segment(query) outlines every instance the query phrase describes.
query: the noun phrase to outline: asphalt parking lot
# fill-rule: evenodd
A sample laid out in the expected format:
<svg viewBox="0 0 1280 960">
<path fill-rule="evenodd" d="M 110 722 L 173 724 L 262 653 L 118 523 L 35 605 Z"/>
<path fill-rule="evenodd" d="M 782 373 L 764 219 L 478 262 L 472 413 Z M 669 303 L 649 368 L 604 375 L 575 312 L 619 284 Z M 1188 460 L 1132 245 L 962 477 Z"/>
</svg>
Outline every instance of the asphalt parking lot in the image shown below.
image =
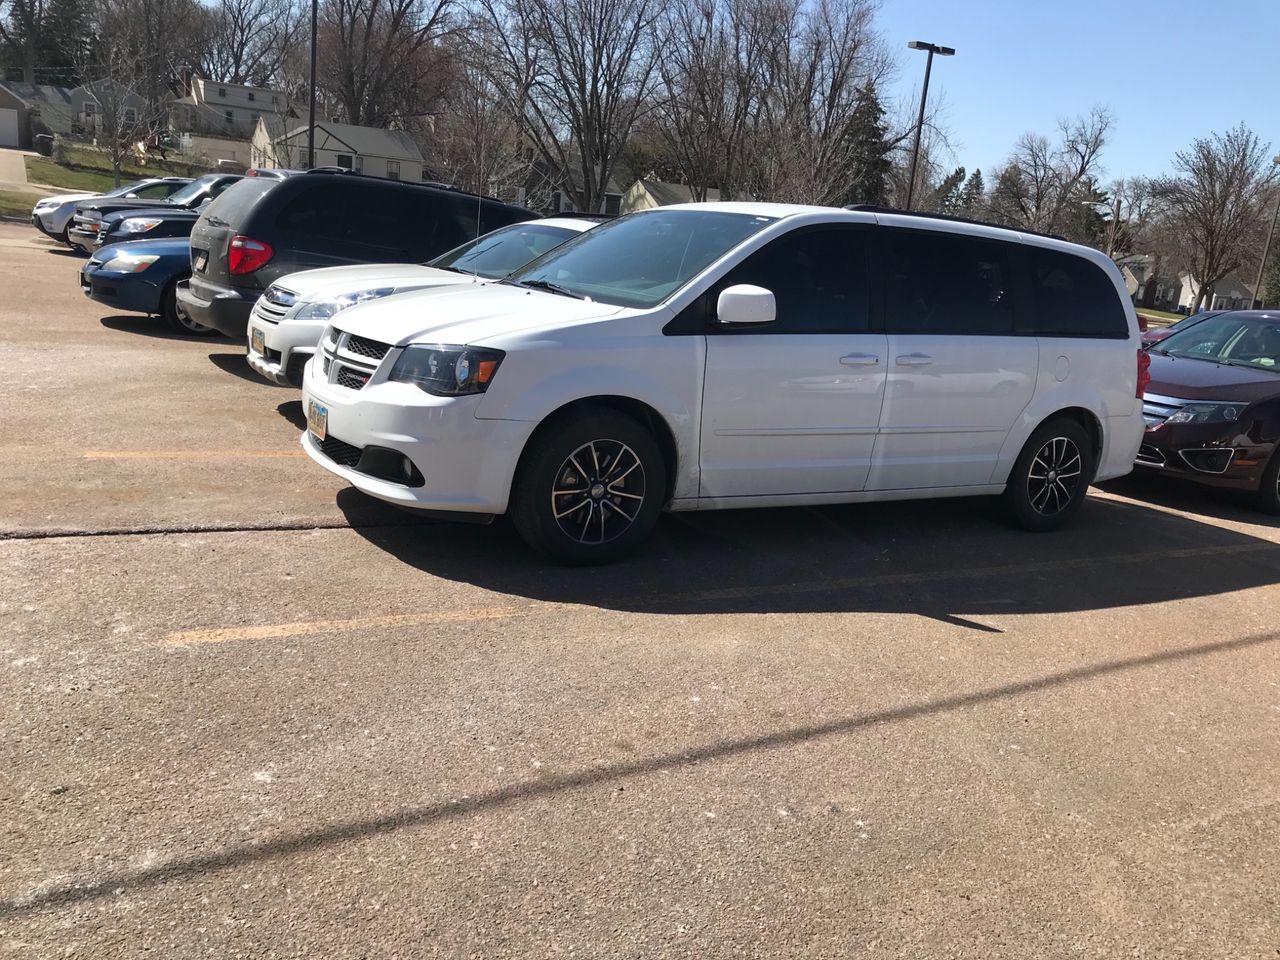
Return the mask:
<svg viewBox="0 0 1280 960">
<path fill-rule="evenodd" d="M 8 371 L 0 386 L 0 957 L 1078 957 L 1275 957 L 1280 955 L 1280 525 L 1228 497 L 1136 477 L 1098 490 L 1070 530 L 1037 537 L 1002 527 L 983 501 L 668 516 L 644 556 L 600 570 L 557 569 L 535 559 L 509 529 L 421 523 L 348 490 L 301 454 L 298 393 L 255 380 L 237 343 L 170 336 L 157 320 L 117 315 L 83 298 L 75 278 L 81 262 L 21 225 L 0 225 L 0 336 Z"/>
</svg>

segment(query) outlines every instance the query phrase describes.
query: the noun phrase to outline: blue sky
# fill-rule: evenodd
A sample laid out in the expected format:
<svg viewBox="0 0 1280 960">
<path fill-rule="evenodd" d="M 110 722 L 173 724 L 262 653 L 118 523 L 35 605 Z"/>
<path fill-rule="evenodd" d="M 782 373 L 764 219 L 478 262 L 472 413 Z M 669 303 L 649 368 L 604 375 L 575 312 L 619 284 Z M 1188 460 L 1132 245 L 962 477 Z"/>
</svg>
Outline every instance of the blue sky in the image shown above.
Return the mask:
<svg viewBox="0 0 1280 960">
<path fill-rule="evenodd" d="M 1082 113 L 1097 103 L 1110 108 L 1116 122 L 1103 158 L 1106 182 L 1120 177 L 1168 172 L 1174 153 L 1196 137 L 1244 122 L 1277 151 L 1280 144 L 1280 0 L 881 0 L 876 27 L 898 59 L 899 71 L 886 100 L 896 101 L 918 96 L 926 54 L 905 49 L 914 38 L 957 49 L 954 58 L 935 58 L 929 98 L 940 92 L 957 164 L 989 172 L 1007 156 L 1015 139 L 1028 129 L 1052 135 L 1058 116 Z"/>
</svg>

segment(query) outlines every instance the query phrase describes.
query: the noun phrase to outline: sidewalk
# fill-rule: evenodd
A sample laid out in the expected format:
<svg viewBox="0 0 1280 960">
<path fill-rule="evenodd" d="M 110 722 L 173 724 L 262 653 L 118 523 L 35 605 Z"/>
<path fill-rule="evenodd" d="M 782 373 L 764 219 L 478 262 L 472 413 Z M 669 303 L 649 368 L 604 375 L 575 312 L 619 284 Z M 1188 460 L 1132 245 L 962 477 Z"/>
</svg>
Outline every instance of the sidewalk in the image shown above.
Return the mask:
<svg viewBox="0 0 1280 960">
<path fill-rule="evenodd" d="M 0 149 L 0 190 L 15 191 L 40 195 L 51 195 L 58 192 L 56 188 L 30 183 L 27 178 L 25 156 L 33 156 L 37 154 L 15 149 Z"/>
</svg>

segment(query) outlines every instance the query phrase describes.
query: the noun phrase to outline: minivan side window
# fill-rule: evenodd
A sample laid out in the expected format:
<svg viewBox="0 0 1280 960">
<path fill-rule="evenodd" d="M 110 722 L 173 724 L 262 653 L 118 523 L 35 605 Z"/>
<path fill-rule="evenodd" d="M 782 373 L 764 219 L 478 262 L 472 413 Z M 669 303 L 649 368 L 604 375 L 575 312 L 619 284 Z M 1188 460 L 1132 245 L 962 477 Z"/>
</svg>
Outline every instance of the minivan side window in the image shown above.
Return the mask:
<svg viewBox="0 0 1280 960">
<path fill-rule="evenodd" d="M 1124 339 L 1129 336 L 1128 320 L 1113 283 L 1102 268 L 1081 256 L 1029 245 L 1024 249 L 1030 266 L 1033 310 L 1025 332 L 1046 336 L 1073 337 L 1095 337 Z"/>
<path fill-rule="evenodd" d="M 1009 246 L 1004 242 L 950 233 L 882 227 L 886 239 L 884 267 L 886 326 L 889 333 L 907 333 L 993 335 L 1014 333 L 1014 303 L 1015 291 Z"/>
<path fill-rule="evenodd" d="M 474 197 L 433 191 L 424 191 L 427 195 L 423 198 L 428 218 L 436 219 L 436 228 L 433 240 L 434 248 L 438 253 L 451 249 L 477 237 L 481 202 Z"/>
<path fill-rule="evenodd" d="M 867 257 L 870 229 L 845 226 L 825 226 L 799 229 L 775 239 L 736 266 L 713 288 L 710 308 L 713 313 L 718 292 L 734 284 L 752 284 L 769 290 L 775 295 L 777 318 L 774 323 L 758 327 L 711 327 L 708 332 L 740 334 L 746 332 L 770 334 L 830 334 L 870 330 L 870 306 Z"/>
<path fill-rule="evenodd" d="M 281 231 L 297 235 L 313 236 L 339 240 L 346 239 L 348 232 L 347 223 L 349 191 L 344 190 L 339 183 L 315 184 L 308 189 L 298 190 L 280 211 L 277 217 L 277 226 Z"/>
</svg>

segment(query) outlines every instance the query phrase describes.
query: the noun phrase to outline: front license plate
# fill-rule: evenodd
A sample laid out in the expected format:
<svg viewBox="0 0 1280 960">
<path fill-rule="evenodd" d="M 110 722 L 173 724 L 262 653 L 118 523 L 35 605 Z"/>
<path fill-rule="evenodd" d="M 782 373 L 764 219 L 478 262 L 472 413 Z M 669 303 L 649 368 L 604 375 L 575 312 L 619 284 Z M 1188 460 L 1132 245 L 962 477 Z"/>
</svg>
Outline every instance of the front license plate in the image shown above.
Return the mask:
<svg viewBox="0 0 1280 960">
<path fill-rule="evenodd" d="M 254 328 L 251 332 L 251 348 L 254 353 L 265 356 L 266 349 L 265 346 L 265 333 L 260 329 Z"/>
<path fill-rule="evenodd" d="M 208 254 L 207 251 L 197 251 L 194 261 L 193 266 L 195 270 L 203 272 L 206 266 Z"/>
<path fill-rule="evenodd" d="M 307 417 L 308 429 L 317 439 L 322 441 L 326 438 L 327 428 L 327 407 L 310 400 Z"/>
</svg>

